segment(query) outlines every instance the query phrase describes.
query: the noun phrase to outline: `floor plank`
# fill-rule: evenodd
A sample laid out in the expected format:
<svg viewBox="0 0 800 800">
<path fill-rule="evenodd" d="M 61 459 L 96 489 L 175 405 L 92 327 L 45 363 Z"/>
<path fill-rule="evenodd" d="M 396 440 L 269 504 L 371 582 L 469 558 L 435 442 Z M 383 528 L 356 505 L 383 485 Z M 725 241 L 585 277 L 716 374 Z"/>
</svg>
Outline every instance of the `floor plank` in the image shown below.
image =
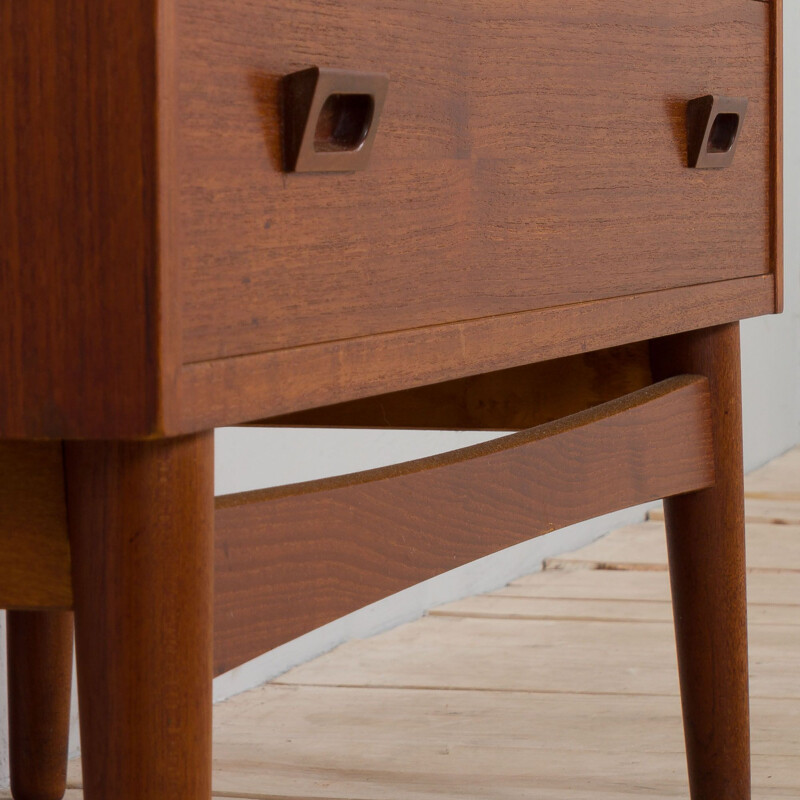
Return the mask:
<svg viewBox="0 0 800 800">
<path fill-rule="evenodd" d="M 578 571 L 558 570 L 548 570 L 522 577 L 504 588 L 494 592 L 493 596 L 511 595 L 537 598 L 602 599 L 623 599 L 643 601 L 671 601 L 668 571 L 627 571 L 594 569 Z M 762 604 L 800 605 L 800 572 L 751 572 L 746 580 L 749 603 Z"/>
<path fill-rule="evenodd" d="M 748 474 L 745 478 L 745 492 L 752 497 L 757 495 L 767 497 L 800 500 L 800 447 L 796 447 L 762 467 Z"/>
<path fill-rule="evenodd" d="M 277 680 L 281 684 L 291 684 L 473 689 L 487 691 L 540 691 L 569 693 L 678 694 L 675 642 L 670 627 L 662 623 L 625 623 L 428 617 L 369 640 L 352 641 L 311 662 L 301 665 Z M 754 626 L 750 632 L 751 664 L 751 693 L 756 696 L 800 699 L 800 636 L 795 626 Z"/>
<path fill-rule="evenodd" d="M 747 521 L 772 524 L 791 524 L 796 525 L 800 524 L 800 493 L 795 500 L 770 497 L 745 497 L 745 516 Z M 648 520 L 661 522 L 664 518 L 663 505 L 648 512 Z"/>
<path fill-rule="evenodd" d="M 445 605 L 431 611 L 429 615 L 439 617 L 472 617 L 484 619 L 590 621 L 600 621 L 626 623 L 647 622 L 660 622 L 672 624 L 673 620 L 672 606 L 669 599 L 662 601 L 644 601 L 636 599 L 603 599 L 563 598 L 559 599 L 533 598 L 517 595 L 491 594 L 477 597 L 471 597 Z M 778 605 L 749 603 L 748 612 L 749 624 L 800 626 L 800 604 L 784 604 Z"/>
<path fill-rule="evenodd" d="M 479 692 L 277 686 L 272 684 L 217 706 L 215 722 L 214 792 L 272 798 L 276 796 L 383 799 L 472 797 L 477 798 L 578 798 L 687 797 L 679 702 L 676 697 L 582 696 L 580 703 L 565 703 L 561 696 Z M 761 700 L 753 704 L 753 749 L 757 787 L 777 797 L 790 786 L 791 758 L 800 746 L 800 702 Z"/>
<path fill-rule="evenodd" d="M 546 562 L 546 569 L 592 568 L 648 570 L 646 569 L 667 570 L 666 536 L 664 524 L 660 522 L 645 522 L 617 530 L 581 550 L 551 559 Z M 800 572 L 800 526 L 748 523 L 746 527 L 747 545 L 747 563 L 749 571 L 791 571 Z"/>
<path fill-rule="evenodd" d="M 232 760 L 226 761 L 225 788 L 213 796 L 257 800 L 458 800 L 462 798 L 501 800 L 639 800 L 644 797 L 659 800 L 687 800 L 688 790 L 682 754 L 647 753 L 637 756 L 632 746 L 625 752 L 560 751 L 547 748 L 536 750 L 524 748 L 502 749 L 484 745 L 469 747 L 452 746 L 434 753 L 429 748 L 395 745 L 387 749 L 372 747 L 344 752 L 340 748 L 305 745 L 290 759 L 276 758 L 253 743 L 238 747 Z M 794 756 L 774 756 L 753 763 L 753 785 L 757 797 L 773 800 L 795 800 L 796 761 Z"/>
<path fill-rule="evenodd" d="M 686 797 L 680 714 L 677 698 L 654 698 L 644 706 L 640 698 L 586 696 L 566 710 L 562 697 L 543 695 L 500 695 L 471 692 L 422 692 L 304 687 L 282 698 L 267 690 L 232 709 L 216 724 L 225 746 L 216 750 L 215 785 L 219 791 L 243 791 L 258 773 L 279 791 L 310 771 L 329 792 L 344 789 L 347 797 L 371 798 L 493 797 L 586 797 L 586 790 L 599 797 L 648 796 Z M 790 716 L 776 700 L 754 707 L 754 752 L 767 754 L 771 770 L 756 768 L 755 786 L 777 792 L 792 789 L 792 756 L 800 745 L 800 702 L 792 702 Z M 277 710 L 284 724 L 278 732 L 263 733 L 264 716 Z M 660 780 L 653 781 L 650 771 L 655 762 Z M 293 766 L 285 785 L 279 779 Z"/>
</svg>

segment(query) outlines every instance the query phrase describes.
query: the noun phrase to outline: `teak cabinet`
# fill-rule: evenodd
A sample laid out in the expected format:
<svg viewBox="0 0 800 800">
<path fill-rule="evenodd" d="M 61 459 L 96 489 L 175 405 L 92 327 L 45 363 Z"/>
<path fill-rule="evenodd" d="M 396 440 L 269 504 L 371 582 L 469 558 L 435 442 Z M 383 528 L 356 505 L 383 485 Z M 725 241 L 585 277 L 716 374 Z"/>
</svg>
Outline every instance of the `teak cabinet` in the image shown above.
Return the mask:
<svg viewBox="0 0 800 800">
<path fill-rule="evenodd" d="M 778 140 L 773 3 L 748 0 L 470 2 L 271 2 L 211 0 L 111 0 L 97 7 L 82 0 L 5 2 L 2 12 L 2 203 L 0 219 L 4 281 L 0 310 L 3 374 L 0 435 L 9 438 L 142 437 L 185 433 L 631 342 L 774 311 L 780 302 Z M 389 88 L 368 170 L 339 174 L 287 174 L 281 170 L 279 86 L 282 75 L 313 65 L 388 73 Z M 706 93 L 748 98 L 749 105 L 732 167 L 713 171 L 687 169 L 686 101 Z"/>
<path fill-rule="evenodd" d="M 0 4 L 0 557 L 9 639 L 14 792 L 18 800 L 58 796 L 62 789 L 72 609 L 75 615 L 86 798 L 206 798 L 210 788 L 210 677 L 353 609 L 462 563 L 571 522 L 665 496 L 692 797 L 746 800 L 749 777 L 738 320 L 781 310 L 781 0 L 442 0 L 105 0 L 14 0 Z M 213 500 L 211 430 L 233 424 L 490 428 L 521 432 L 452 454 L 333 480 Z M 369 137 L 370 163 L 354 171 L 291 171 L 285 159 L 290 127 L 285 76 L 316 65 L 331 81 L 316 107 L 314 153 L 345 149 L 336 130 Z M 386 99 L 329 89 L 349 72 L 388 76 Z"/>
</svg>

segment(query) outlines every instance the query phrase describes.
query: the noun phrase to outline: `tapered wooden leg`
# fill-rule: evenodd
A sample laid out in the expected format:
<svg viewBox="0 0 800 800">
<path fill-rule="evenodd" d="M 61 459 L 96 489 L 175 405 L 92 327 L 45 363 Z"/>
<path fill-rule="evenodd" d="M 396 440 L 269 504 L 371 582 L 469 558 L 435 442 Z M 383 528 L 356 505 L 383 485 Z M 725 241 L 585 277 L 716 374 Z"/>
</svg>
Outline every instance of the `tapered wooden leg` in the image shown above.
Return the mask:
<svg viewBox="0 0 800 800">
<path fill-rule="evenodd" d="M 710 382 L 716 477 L 714 488 L 668 499 L 665 503 L 669 557 L 691 796 L 695 800 L 750 800 L 750 770 L 743 477 L 739 329 L 738 323 L 671 337 L 652 344 L 653 375 L 658 379 L 677 373 L 705 374 Z"/>
<path fill-rule="evenodd" d="M 81 442 L 66 445 L 67 496 L 71 546 L 84 791 L 85 800 L 209 800 L 211 789 L 212 565 L 213 512 L 213 437 L 211 433 L 174 439 L 142 442 Z"/>
<path fill-rule="evenodd" d="M 73 632 L 72 613 L 64 611 L 8 611 L 7 616 L 8 706 L 9 720 L 9 747 L 12 795 L 17 800 L 60 800 L 65 793 L 69 737 L 70 703 L 72 674 Z"/>
</svg>

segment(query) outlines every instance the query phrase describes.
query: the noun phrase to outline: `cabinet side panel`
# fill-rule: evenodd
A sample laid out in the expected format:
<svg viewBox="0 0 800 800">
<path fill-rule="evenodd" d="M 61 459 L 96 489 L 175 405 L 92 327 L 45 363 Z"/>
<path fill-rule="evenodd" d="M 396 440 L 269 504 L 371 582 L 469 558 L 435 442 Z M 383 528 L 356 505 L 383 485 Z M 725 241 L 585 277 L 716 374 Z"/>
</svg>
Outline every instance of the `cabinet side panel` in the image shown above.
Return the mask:
<svg viewBox="0 0 800 800">
<path fill-rule="evenodd" d="M 772 243 L 773 253 L 772 266 L 775 276 L 775 311 L 780 314 L 783 310 L 784 299 L 783 248 L 784 225 L 783 192 L 783 0 L 773 0 L 772 16 L 771 60 L 772 140 L 772 156 L 771 160 L 772 184 Z"/>
<path fill-rule="evenodd" d="M 159 429 L 160 333 L 156 176 L 156 0 L 109 0 L 99 3 L 76 0 L 27 0 L 0 4 L 0 344 L 0 438 L 142 436 Z"/>
</svg>

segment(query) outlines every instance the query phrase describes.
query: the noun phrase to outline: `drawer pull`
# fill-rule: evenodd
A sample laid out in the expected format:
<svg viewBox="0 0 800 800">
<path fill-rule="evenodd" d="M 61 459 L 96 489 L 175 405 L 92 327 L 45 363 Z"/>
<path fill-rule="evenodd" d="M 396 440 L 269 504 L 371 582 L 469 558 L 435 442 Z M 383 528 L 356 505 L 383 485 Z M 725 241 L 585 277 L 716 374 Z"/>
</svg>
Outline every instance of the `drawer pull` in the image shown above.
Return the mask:
<svg viewBox="0 0 800 800">
<path fill-rule="evenodd" d="M 362 170 L 367 166 L 388 86 L 388 76 L 381 73 L 368 73 L 314 67 L 284 76 L 282 81 L 283 151 L 284 170 L 290 172 L 336 172 Z"/>
<path fill-rule="evenodd" d="M 687 108 L 687 128 L 688 166 L 692 168 L 705 169 L 723 168 L 729 166 L 732 162 L 748 104 L 747 98 L 732 98 L 713 95 L 708 95 L 689 101 Z"/>
</svg>

